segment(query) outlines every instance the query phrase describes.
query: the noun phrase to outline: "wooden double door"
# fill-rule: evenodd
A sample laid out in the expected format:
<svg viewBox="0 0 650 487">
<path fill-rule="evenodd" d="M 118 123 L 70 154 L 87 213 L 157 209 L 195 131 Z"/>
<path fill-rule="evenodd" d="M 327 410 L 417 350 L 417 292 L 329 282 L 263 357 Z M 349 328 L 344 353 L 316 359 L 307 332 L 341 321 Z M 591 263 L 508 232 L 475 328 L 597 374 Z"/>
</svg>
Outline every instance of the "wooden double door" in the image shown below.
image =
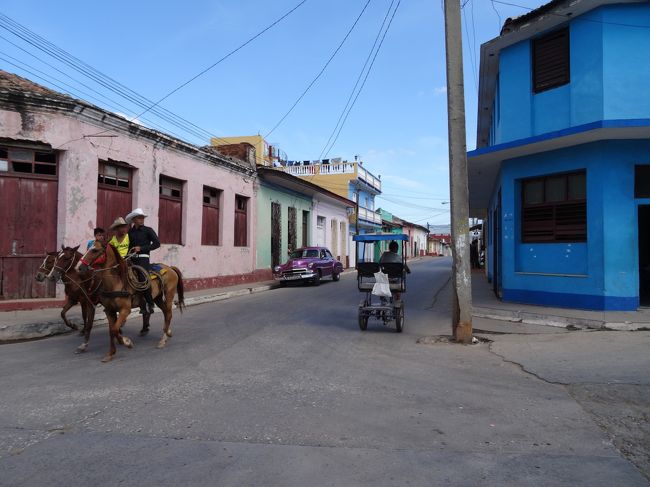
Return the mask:
<svg viewBox="0 0 650 487">
<path fill-rule="evenodd" d="M 0 299 L 46 298 L 55 296 L 55 286 L 53 282 L 38 283 L 34 278 L 47 252 L 56 250 L 58 182 L 55 178 L 40 178 L 35 176 L 24 176 L 9 172 L 0 174 L 0 220 L 4 228 L 0 229 Z"/>
</svg>

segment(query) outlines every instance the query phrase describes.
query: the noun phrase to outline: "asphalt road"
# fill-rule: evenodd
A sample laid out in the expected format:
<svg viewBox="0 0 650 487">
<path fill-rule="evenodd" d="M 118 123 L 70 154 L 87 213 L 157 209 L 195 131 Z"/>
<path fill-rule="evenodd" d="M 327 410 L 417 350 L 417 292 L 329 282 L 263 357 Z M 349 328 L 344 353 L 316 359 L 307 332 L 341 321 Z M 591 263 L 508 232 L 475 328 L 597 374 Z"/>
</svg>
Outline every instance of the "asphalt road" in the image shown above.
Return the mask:
<svg viewBox="0 0 650 487">
<path fill-rule="evenodd" d="M 0 346 L 0 485 L 141 485 L 335 485 L 515 485 L 648 485 L 637 469 L 620 455 L 605 434 L 562 386 L 543 381 L 489 350 L 488 345 L 463 346 L 445 343 L 426 345 L 415 343 L 422 336 L 450 334 L 449 259 L 429 259 L 414 263 L 408 285 L 404 334 L 372 321 L 365 333 L 358 330 L 356 311 L 360 298 L 353 275 L 343 276 L 340 282 L 324 282 L 318 287 L 291 287 L 191 308 L 173 320 L 174 336 L 165 350 L 154 349 L 161 330 L 160 313 L 155 317 L 149 337 L 137 338 L 138 322 L 128 323 L 126 332 L 136 343 L 134 350 L 119 348 L 117 358 L 109 364 L 99 363 L 108 346 L 107 328 L 96 329 L 87 354 L 73 354 L 81 338 L 70 335 L 32 342 Z"/>
</svg>

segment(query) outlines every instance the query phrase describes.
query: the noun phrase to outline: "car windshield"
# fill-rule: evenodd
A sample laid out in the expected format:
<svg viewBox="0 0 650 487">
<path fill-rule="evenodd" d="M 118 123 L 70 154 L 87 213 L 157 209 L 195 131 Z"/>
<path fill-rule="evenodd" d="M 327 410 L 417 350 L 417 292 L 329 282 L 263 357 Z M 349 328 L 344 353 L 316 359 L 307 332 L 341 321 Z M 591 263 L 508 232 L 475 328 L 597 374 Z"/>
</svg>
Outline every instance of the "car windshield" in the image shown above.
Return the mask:
<svg viewBox="0 0 650 487">
<path fill-rule="evenodd" d="M 319 254 L 317 249 L 300 249 L 298 250 L 292 251 L 290 254 L 290 258 L 294 259 L 303 258 L 317 258 Z"/>
</svg>

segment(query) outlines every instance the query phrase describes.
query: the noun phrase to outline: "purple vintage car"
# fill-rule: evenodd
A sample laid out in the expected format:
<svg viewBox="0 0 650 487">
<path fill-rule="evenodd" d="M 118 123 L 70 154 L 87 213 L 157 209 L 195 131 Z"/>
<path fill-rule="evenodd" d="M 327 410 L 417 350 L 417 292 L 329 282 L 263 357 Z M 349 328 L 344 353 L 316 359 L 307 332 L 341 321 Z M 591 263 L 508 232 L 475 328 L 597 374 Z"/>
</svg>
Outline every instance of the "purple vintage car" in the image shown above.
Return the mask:
<svg viewBox="0 0 650 487">
<path fill-rule="evenodd" d="M 327 248 L 321 247 L 303 247 L 290 252 L 288 261 L 284 265 L 276 266 L 273 270 L 275 279 L 280 281 L 282 285 L 290 281 L 310 281 L 314 286 L 320 283 L 321 278 L 331 277 L 333 281 L 338 281 L 343 270 L 343 264 L 335 259 Z"/>
</svg>

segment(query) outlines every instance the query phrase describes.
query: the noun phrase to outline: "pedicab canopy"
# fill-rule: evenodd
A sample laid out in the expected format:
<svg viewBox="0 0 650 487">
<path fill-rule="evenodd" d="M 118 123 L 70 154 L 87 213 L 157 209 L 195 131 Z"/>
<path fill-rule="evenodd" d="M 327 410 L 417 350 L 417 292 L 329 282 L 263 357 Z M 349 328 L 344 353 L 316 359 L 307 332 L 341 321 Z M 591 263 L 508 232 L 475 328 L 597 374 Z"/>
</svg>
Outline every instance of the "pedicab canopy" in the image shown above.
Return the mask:
<svg viewBox="0 0 650 487">
<path fill-rule="evenodd" d="M 409 239 L 408 235 L 404 234 L 382 233 L 376 234 L 369 234 L 353 235 L 353 241 L 362 242 L 367 242 L 390 241 L 408 241 Z"/>
</svg>

